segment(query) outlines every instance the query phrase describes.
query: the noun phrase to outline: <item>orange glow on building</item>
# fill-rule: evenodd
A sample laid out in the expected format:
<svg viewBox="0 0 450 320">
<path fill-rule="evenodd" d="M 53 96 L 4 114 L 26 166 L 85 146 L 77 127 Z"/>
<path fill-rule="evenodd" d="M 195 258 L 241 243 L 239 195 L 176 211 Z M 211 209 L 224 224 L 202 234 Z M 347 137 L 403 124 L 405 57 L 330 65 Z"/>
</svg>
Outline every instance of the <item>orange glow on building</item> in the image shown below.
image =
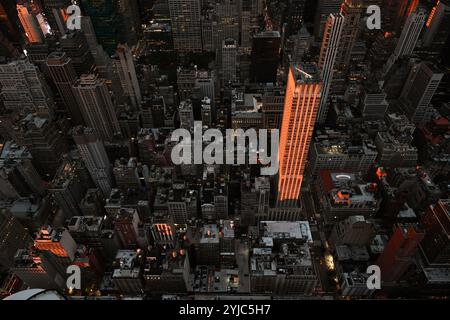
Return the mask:
<svg viewBox="0 0 450 320">
<path fill-rule="evenodd" d="M 412 0 L 409 6 L 407 11 L 407 15 L 405 16 L 409 17 L 417 8 L 419 3 L 419 0 Z"/>
<path fill-rule="evenodd" d="M 24 30 L 27 38 L 30 43 L 43 43 L 44 37 L 38 23 L 37 19 L 28 3 L 23 4 L 17 4 L 16 7 L 18 14 L 19 19 Z"/>
<path fill-rule="evenodd" d="M 440 1 L 438 1 L 435 7 L 434 6 L 430 13 L 430 14 L 426 23 L 426 27 L 429 28 L 433 19 L 435 15 L 437 10 L 437 6 L 439 5 Z"/>
<path fill-rule="evenodd" d="M 295 70 L 291 67 L 289 71 L 284 105 L 284 109 L 281 130 L 279 150 L 279 162 L 278 201 L 298 200 L 310 144 L 319 105 L 322 86 L 322 83 L 311 79 L 311 76 L 299 70 Z M 293 73 L 297 73 L 301 76 L 306 76 L 306 80 L 299 80 Z"/>
</svg>

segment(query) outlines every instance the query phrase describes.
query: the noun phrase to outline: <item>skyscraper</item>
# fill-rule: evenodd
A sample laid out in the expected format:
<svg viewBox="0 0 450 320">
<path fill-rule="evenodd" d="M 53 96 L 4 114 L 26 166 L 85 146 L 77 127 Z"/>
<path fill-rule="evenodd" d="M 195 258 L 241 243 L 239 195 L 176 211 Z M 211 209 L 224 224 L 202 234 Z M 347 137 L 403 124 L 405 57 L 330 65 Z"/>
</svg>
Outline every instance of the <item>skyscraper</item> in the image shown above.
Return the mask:
<svg viewBox="0 0 450 320">
<path fill-rule="evenodd" d="M 231 38 L 223 40 L 222 45 L 222 75 L 223 83 L 225 84 L 231 81 L 232 82 L 236 81 L 237 57 L 237 41 Z"/>
<path fill-rule="evenodd" d="M 401 107 L 410 120 L 415 123 L 422 123 L 430 120 L 433 115 L 433 110 L 430 105 L 432 99 L 442 79 L 444 74 L 431 63 L 427 62 L 421 62 L 421 63 L 413 67 L 406 81 L 399 99 Z"/>
<path fill-rule="evenodd" d="M 57 204 L 62 211 L 62 213 L 66 220 L 82 214 L 81 210 L 79 205 L 85 194 L 88 186 L 84 185 L 82 177 L 86 169 L 81 160 L 75 161 L 77 160 L 72 161 L 66 158 L 55 175 L 55 176 L 49 187 L 49 191 L 53 196 Z"/>
<path fill-rule="evenodd" d="M 4 64 L 0 64 L 0 81 L 1 93 L 5 108 L 12 111 L 38 112 L 43 116 L 52 117 L 54 110 L 54 105 L 51 92 L 42 74 L 36 66 L 31 63 L 26 59 L 19 59 Z"/>
<path fill-rule="evenodd" d="M 47 175 L 47 177 L 51 179 L 58 168 L 62 156 L 67 150 L 67 145 L 65 140 L 55 122 L 49 120 L 30 113 L 20 121 L 14 129 L 19 144 L 26 146 L 31 152 L 33 159 L 33 163 L 41 175 Z"/>
<path fill-rule="evenodd" d="M 113 54 L 116 49 L 119 42 L 120 24 L 120 18 L 117 12 L 117 0 L 105 0 L 101 1 L 95 0 L 81 0 L 81 7 L 83 13 L 91 18 L 92 22 L 98 41 L 109 54 Z"/>
<path fill-rule="evenodd" d="M 332 81 L 336 57 L 338 52 L 340 39 L 343 27 L 344 27 L 344 18 L 342 14 L 338 13 L 339 14 L 330 14 L 326 23 L 318 64 L 321 69 L 321 76 L 323 83 L 322 97 L 321 97 L 317 120 L 319 123 L 323 123 L 326 119 L 328 110 L 327 103 L 329 89 Z"/>
<path fill-rule="evenodd" d="M 364 10 L 364 4 L 362 0 L 346 0 L 342 3 L 341 10 L 341 14 L 343 15 L 345 23 L 342 32 L 337 60 L 338 65 L 339 67 L 344 66 L 342 67 L 348 66 L 351 58 L 351 54 L 356 42 L 360 30 L 361 20 Z"/>
<path fill-rule="evenodd" d="M 392 32 L 399 33 L 406 20 L 416 9 L 419 3 L 419 0 L 383 0 L 382 6 L 383 10 L 382 14 L 384 15 L 385 19 L 383 25 L 383 29 L 388 32 Z"/>
<path fill-rule="evenodd" d="M 335 13 L 339 13 L 341 5 L 343 1 L 341 0 L 319 0 L 315 18 L 314 27 L 314 35 L 317 40 L 321 40 L 324 33 L 324 28 L 330 14 Z"/>
<path fill-rule="evenodd" d="M 298 31 L 301 27 L 304 21 L 305 5 L 306 0 L 290 0 L 288 6 L 288 12 L 289 12 L 287 20 L 289 32 L 292 34 L 297 33 Z"/>
<path fill-rule="evenodd" d="M 30 43 L 42 43 L 44 40 L 44 35 L 40 27 L 39 22 L 29 3 L 25 0 L 26 1 L 18 1 L 17 6 L 18 15 L 26 37 Z"/>
<path fill-rule="evenodd" d="M 92 72 L 95 68 L 95 64 L 94 59 L 89 49 L 90 49 L 87 41 L 84 34 L 81 30 L 74 30 L 68 32 L 60 38 L 61 51 L 65 52 L 71 59 L 74 69 L 78 76 L 88 73 Z"/>
<path fill-rule="evenodd" d="M 279 59 L 281 39 L 279 31 L 265 31 L 254 35 L 252 45 L 251 60 L 250 73 L 251 81 L 259 83 L 275 82 L 277 77 L 277 71 Z"/>
<path fill-rule="evenodd" d="M 113 184 L 112 168 L 103 143 L 94 132 L 93 128 L 86 128 L 79 126 L 74 129 L 73 134 L 74 139 L 83 160 L 94 182 L 101 190 L 105 197 L 109 197 Z"/>
<path fill-rule="evenodd" d="M 24 248 L 31 243 L 32 239 L 17 219 L 10 215 L 7 211 L 2 209 L 0 212 L 0 269 L 5 268 L 12 267 L 14 264 L 14 257 L 18 249 Z"/>
<path fill-rule="evenodd" d="M 450 33 L 450 1 L 446 0 L 440 0 L 432 10 L 430 14 L 426 23 L 423 38 L 423 46 L 430 48 L 432 54 L 441 54 L 445 45 Z"/>
<path fill-rule="evenodd" d="M 298 201 L 309 149 L 310 142 L 312 135 L 319 105 L 322 87 L 322 83 L 309 74 L 295 67 L 291 67 L 289 71 L 284 104 L 284 110 L 280 136 L 279 155 L 279 165 L 278 198 L 279 203 L 289 205 Z"/>
<path fill-rule="evenodd" d="M 69 116 L 70 116 L 73 123 L 78 125 L 85 124 L 79 107 L 76 102 L 75 97 L 72 90 L 72 86 L 78 78 L 72 64 L 71 59 L 63 52 L 53 52 L 47 57 L 46 64 L 47 69 L 50 76 L 57 89 Z"/>
<path fill-rule="evenodd" d="M 172 31 L 173 35 L 174 49 L 179 52 L 201 52 L 202 50 L 200 19 L 200 0 L 168 0 L 171 20 Z"/>
<path fill-rule="evenodd" d="M 116 51 L 116 55 L 113 63 L 120 80 L 124 94 L 128 97 L 131 103 L 136 111 L 142 101 L 141 93 L 137 77 L 132 53 L 128 45 L 119 44 L 119 45 Z"/>
<path fill-rule="evenodd" d="M 395 49 L 393 53 L 387 62 L 383 70 L 383 74 L 387 74 L 390 69 L 396 61 L 400 58 L 404 56 L 408 56 L 412 54 L 415 48 L 422 29 L 425 23 L 426 17 L 426 13 L 424 9 L 420 9 L 415 12 L 411 13 L 406 21 L 404 28 L 403 26 L 402 32 L 398 41 Z"/>
<path fill-rule="evenodd" d="M 111 141 L 116 135 L 120 134 L 120 128 L 113 102 L 104 79 L 99 78 L 93 74 L 83 75 L 73 86 L 75 96 L 84 118 L 87 125 L 95 130 L 97 135 L 102 139 L 106 141 Z"/>
</svg>

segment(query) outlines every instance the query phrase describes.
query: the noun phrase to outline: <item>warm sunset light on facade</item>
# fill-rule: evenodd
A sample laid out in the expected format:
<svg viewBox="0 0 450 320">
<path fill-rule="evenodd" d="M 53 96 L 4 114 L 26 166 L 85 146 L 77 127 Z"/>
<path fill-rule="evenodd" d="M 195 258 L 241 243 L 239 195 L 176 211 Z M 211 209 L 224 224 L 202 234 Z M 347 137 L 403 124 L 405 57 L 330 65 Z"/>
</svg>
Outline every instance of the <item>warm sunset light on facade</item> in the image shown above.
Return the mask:
<svg viewBox="0 0 450 320">
<path fill-rule="evenodd" d="M 296 201 L 299 195 L 308 153 L 310 142 L 316 119 L 320 98 L 322 83 L 311 79 L 311 76 L 299 70 L 295 70 L 291 67 L 289 72 L 284 105 L 284 109 L 280 140 L 279 157 L 280 161 L 279 168 L 278 197 L 279 201 L 291 200 Z"/>
</svg>

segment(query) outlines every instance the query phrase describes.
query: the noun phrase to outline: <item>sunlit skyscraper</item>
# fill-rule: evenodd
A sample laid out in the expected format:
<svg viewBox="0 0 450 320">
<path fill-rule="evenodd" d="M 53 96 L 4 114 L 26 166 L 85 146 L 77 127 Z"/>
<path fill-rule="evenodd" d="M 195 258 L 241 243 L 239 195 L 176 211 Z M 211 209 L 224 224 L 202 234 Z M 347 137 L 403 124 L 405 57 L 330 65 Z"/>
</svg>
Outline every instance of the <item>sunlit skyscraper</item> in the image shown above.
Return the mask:
<svg viewBox="0 0 450 320">
<path fill-rule="evenodd" d="M 319 106 L 322 87 L 322 83 L 311 75 L 295 67 L 291 67 L 289 71 L 285 97 L 284 108 L 280 139 L 279 152 L 279 170 L 278 193 L 278 201 L 280 205 L 290 205 L 295 203 L 299 196 L 308 154 L 310 142 L 313 132 Z"/>
</svg>

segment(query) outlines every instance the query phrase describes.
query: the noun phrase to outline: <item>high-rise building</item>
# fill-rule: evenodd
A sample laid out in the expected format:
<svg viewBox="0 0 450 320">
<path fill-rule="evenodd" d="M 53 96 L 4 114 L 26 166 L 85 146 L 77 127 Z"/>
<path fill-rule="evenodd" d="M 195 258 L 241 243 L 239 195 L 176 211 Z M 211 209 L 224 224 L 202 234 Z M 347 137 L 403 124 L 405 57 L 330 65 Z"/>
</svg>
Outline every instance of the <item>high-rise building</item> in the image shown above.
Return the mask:
<svg viewBox="0 0 450 320">
<path fill-rule="evenodd" d="M 81 0 L 81 5 L 82 11 L 85 15 L 90 17 L 98 40 L 103 47 L 109 54 L 113 54 L 116 49 L 120 39 L 121 20 L 117 10 L 117 0 L 106 0 L 102 1 L 94 0 Z"/>
<path fill-rule="evenodd" d="M 169 6 L 174 45 L 174 49 L 179 52 L 201 52 L 202 50 L 200 19 L 200 0 L 168 0 Z"/>
<path fill-rule="evenodd" d="M 288 28 L 290 33 L 292 34 L 297 32 L 302 26 L 304 22 L 305 4 L 306 0 L 290 0 L 288 6 L 288 11 L 289 13 L 287 18 Z"/>
<path fill-rule="evenodd" d="M 323 37 L 318 66 L 321 68 L 321 76 L 323 83 L 323 89 L 317 119 L 318 123 L 323 123 L 326 119 L 328 110 L 327 103 L 329 89 L 332 81 L 336 57 L 338 52 L 341 35 L 344 25 L 344 19 L 343 15 L 339 13 L 340 14 L 330 14 L 327 20 Z"/>
<path fill-rule="evenodd" d="M 74 129 L 73 133 L 74 139 L 83 160 L 94 182 L 101 190 L 105 197 L 109 197 L 113 184 L 112 168 L 103 143 L 95 133 L 92 128 L 84 128 L 80 126 Z"/>
<path fill-rule="evenodd" d="M 211 104 L 211 100 L 207 97 L 206 96 L 203 100 L 202 98 L 201 113 L 202 125 L 205 126 L 211 126 L 212 122 Z"/>
<path fill-rule="evenodd" d="M 223 40 L 222 45 L 222 75 L 223 83 L 233 82 L 237 80 L 237 41 L 230 38 Z"/>
<path fill-rule="evenodd" d="M 192 65 L 191 66 L 183 67 L 181 66 L 177 68 L 177 85 L 179 96 L 180 101 L 184 100 L 191 99 L 194 92 L 197 74 L 197 67 Z"/>
<path fill-rule="evenodd" d="M 340 11 L 344 18 L 344 27 L 343 27 L 340 41 L 340 45 L 337 58 L 336 59 L 337 63 L 337 67 L 344 67 L 348 66 L 350 61 L 351 55 L 360 31 L 361 20 L 362 16 L 365 12 L 364 1 L 360 0 L 344 0 L 341 7 L 341 11 Z"/>
<path fill-rule="evenodd" d="M 12 110 L 22 112 L 38 112 L 41 116 L 52 117 L 54 109 L 54 104 L 51 92 L 42 74 L 36 66 L 26 59 L 19 59 L 4 64 L 0 64 L 0 78 L 1 94 L 4 106 L 8 110 Z"/>
<path fill-rule="evenodd" d="M 71 118 L 72 123 L 79 125 L 85 124 L 81 113 L 80 108 L 77 104 L 72 90 L 72 86 L 77 79 L 77 75 L 73 67 L 72 60 L 63 52 L 54 52 L 47 56 L 46 65 L 47 69 L 50 76 L 57 89 L 60 96 L 67 111 L 68 116 Z"/>
<path fill-rule="evenodd" d="M 58 170 L 49 188 L 49 192 L 53 195 L 56 202 L 63 214 L 66 220 L 74 216 L 82 215 L 82 212 L 79 205 L 84 196 L 88 186 L 84 183 L 83 175 L 85 175 L 85 167 L 82 161 L 71 161 L 66 158 Z"/>
<path fill-rule="evenodd" d="M 324 33 L 324 28 L 330 14 L 336 14 L 340 12 L 340 8 L 343 0 L 319 0 L 314 23 L 314 36 L 317 40 L 321 40 Z"/>
<path fill-rule="evenodd" d="M 419 0 L 383 0 L 382 7 L 383 12 L 382 13 L 385 18 L 383 25 L 384 31 L 390 32 L 394 32 L 399 33 L 408 17 L 415 11 L 419 4 Z"/>
<path fill-rule="evenodd" d="M 399 225 L 394 227 L 394 232 L 384 249 L 383 253 L 379 256 L 376 263 L 380 268 L 382 281 L 387 282 L 391 282 L 399 280 L 404 275 L 407 270 L 414 262 L 414 256 L 418 251 L 420 243 L 424 237 L 424 232 L 414 225 Z"/>
<path fill-rule="evenodd" d="M 440 199 L 436 204 L 429 207 L 422 219 L 422 224 L 426 234 L 421 244 L 421 248 L 428 264 L 450 264 L 450 199 Z"/>
<path fill-rule="evenodd" d="M 278 201 L 285 202 L 297 201 L 299 197 L 311 139 L 313 132 L 319 106 L 322 87 L 322 83 L 309 74 L 295 67 L 291 67 L 289 71 L 285 97 L 283 117 L 280 137 L 279 156 Z"/>
<path fill-rule="evenodd" d="M 438 55 L 442 53 L 448 38 L 450 34 L 450 1 L 440 0 L 432 10 L 429 16 L 425 25 L 425 29 L 422 40 L 424 47 L 429 48 L 429 52 Z"/>
<path fill-rule="evenodd" d="M 386 99 L 387 95 L 377 82 L 376 83 L 374 79 L 366 81 L 364 85 L 361 103 L 361 108 L 362 114 L 364 119 L 371 120 L 383 119 L 387 110 L 389 105 Z"/>
<path fill-rule="evenodd" d="M 120 135 L 120 128 L 112 98 L 106 84 L 106 80 L 92 74 L 81 76 L 74 84 L 72 88 L 76 99 L 85 120 L 86 125 L 94 129 L 96 133 L 102 140 L 111 141 L 115 136 Z"/>
<path fill-rule="evenodd" d="M 26 197 L 33 194 L 44 195 L 44 183 L 32 163 L 32 157 L 27 147 L 19 146 L 13 141 L 7 141 L 3 146 L 0 152 L 0 196 L 4 199 L 16 199 L 20 197 Z"/>
<path fill-rule="evenodd" d="M 251 60 L 250 73 L 251 81 L 259 83 L 276 82 L 278 65 L 279 61 L 281 39 L 279 31 L 265 31 L 254 35 L 252 42 Z"/>
<path fill-rule="evenodd" d="M 200 98 L 201 97 L 208 97 L 211 101 L 212 106 L 214 106 L 215 94 L 215 72 L 213 71 L 206 71 L 202 70 L 197 72 L 197 76 L 195 82 L 195 87 L 199 89 Z"/>
<path fill-rule="evenodd" d="M 44 40 L 44 34 L 41 29 L 36 15 L 33 11 L 28 1 L 24 0 L 17 3 L 17 7 L 18 15 L 26 37 L 30 43 L 42 43 Z"/>
<path fill-rule="evenodd" d="M 185 100 L 180 103 L 179 109 L 180 127 L 185 129 L 190 130 L 194 128 L 194 113 L 193 106 L 191 100 Z"/>
<path fill-rule="evenodd" d="M 136 45 L 139 39 L 137 38 L 142 34 L 141 30 L 139 6 L 138 1 L 128 0 L 117 0 L 117 11 L 121 17 L 122 27 L 120 31 L 121 41 L 131 46 Z"/>
<path fill-rule="evenodd" d="M 138 214 L 136 209 L 126 208 L 120 208 L 118 212 L 114 217 L 114 227 L 121 240 L 123 247 L 128 248 L 136 248 L 138 245 L 137 237 L 138 235 L 138 225 L 140 222 Z"/>
<path fill-rule="evenodd" d="M 23 37 L 21 31 L 19 27 L 20 23 L 16 6 L 16 1 L 3 1 L 0 5 L 0 51 L 4 56 L 8 56 L 8 53 L 15 57 L 19 56 L 19 52 L 15 46 L 21 42 Z"/>
<path fill-rule="evenodd" d="M 402 30 L 400 37 L 397 43 L 396 48 L 384 67 L 383 72 L 386 75 L 395 62 L 400 58 L 404 56 L 408 56 L 412 54 L 415 48 L 423 27 L 425 23 L 426 19 L 426 11 L 423 9 L 419 9 L 415 12 L 411 13 L 406 21 L 405 25 Z"/>
<path fill-rule="evenodd" d="M 234 39 L 238 44 L 239 36 L 239 6 L 240 2 L 235 0 L 220 0 L 215 3 L 215 12 L 216 16 L 217 24 L 213 30 L 214 33 L 213 38 L 218 43 L 214 46 L 218 49 L 218 54 L 220 55 L 222 48 L 222 44 L 224 40 L 229 39 Z M 219 62 L 221 58 L 219 55 Z"/>
<path fill-rule="evenodd" d="M 0 269 L 13 267 L 14 263 L 14 257 L 18 249 L 25 248 L 32 243 L 32 239 L 24 228 L 18 220 L 5 210 L 1 209 L 0 212 Z"/>
<path fill-rule="evenodd" d="M 95 62 L 90 50 L 89 51 L 89 46 L 84 33 L 80 30 L 73 30 L 68 32 L 60 38 L 60 45 L 61 51 L 65 52 L 69 58 L 70 58 L 75 71 L 79 77 L 83 75 L 94 71 L 95 67 Z"/>
<path fill-rule="evenodd" d="M 54 122 L 49 121 L 48 119 L 42 118 L 34 114 L 29 114 L 20 121 L 14 129 L 19 144 L 26 146 L 30 151 L 33 158 L 33 163 L 41 175 L 47 176 L 47 179 L 51 179 L 58 169 L 62 156 L 67 150 L 67 144 L 63 136 Z"/>
<path fill-rule="evenodd" d="M 135 110 L 138 108 L 142 101 L 141 93 L 133 59 L 133 56 L 130 49 L 127 45 L 119 44 L 119 46 L 117 47 L 115 59 L 113 59 L 113 64 L 119 76 L 120 82 L 125 96 L 129 97 L 131 104 Z"/>
<path fill-rule="evenodd" d="M 399 98 L 401 107 L 410 120 L 415 123 L 423 123 L 429 120 L 431 120 L 434 115 L 434 110 L 430 105 L 433 97 L 444 75 L 444 74 L 431 63 L 427 62 L 422 62 L 414 66 L 411 70 Z"/>
</svg>

